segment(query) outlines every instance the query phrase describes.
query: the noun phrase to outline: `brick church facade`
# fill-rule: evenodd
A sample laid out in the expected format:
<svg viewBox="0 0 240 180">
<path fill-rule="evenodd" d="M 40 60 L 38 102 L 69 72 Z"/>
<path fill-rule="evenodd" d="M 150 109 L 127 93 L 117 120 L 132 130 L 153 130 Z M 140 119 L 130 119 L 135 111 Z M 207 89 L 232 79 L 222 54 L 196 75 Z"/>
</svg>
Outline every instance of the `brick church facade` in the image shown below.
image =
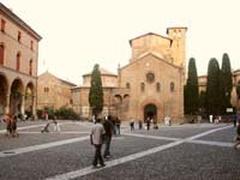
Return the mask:
<svg viewBox="0 0 240 180">
<path fill-rule="evenodd" d="M 135 119 L 138 120 L 144 120 L 148 117 L 152 118 L 156 121 L 161 122 L 165 116 L 169 115 L 173 121 L 178 122 L 182 120 L 184 115 L 183 96 L 185 77 L 185 37 L 187 28 L 183 27 L 173 27 L 167 29 L 167 37 L 153 33 L 148 33 L 130 40 L 130 45 L 132 49 L 132 56 L 128 64 L 122 67 L 119 67 L 117 76 L 103 69 L 100 69 L 102 78 L 104 95 L 104 108 L 102 114 L 107 115 L 119 116 L 123 120 Z M 87 118 L 91 117 L 91 110 L 88 103 L 88 96 L 90 85 L 91 74 L 85 74 L 83 77 L 83 85 L 72 89 L 73 109 L 83 117 Z"/>
</svg>

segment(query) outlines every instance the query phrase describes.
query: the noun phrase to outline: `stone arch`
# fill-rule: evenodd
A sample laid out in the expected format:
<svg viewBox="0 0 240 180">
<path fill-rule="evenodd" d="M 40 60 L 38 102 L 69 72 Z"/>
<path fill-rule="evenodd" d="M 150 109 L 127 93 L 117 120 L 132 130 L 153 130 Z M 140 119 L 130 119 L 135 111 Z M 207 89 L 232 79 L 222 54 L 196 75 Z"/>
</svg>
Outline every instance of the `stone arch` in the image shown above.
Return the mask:
<svg viewBox="0 0 240 180">
<path fill-rule="evenodd" d="M 122 107 L 122 100 L 123 100 L 121 95 L 120 94 L 116 94 L 115 96 L 114 94 L 114 104 L 116 111 L 116 116 L 119 116 L 121 114 L 122 110 L 121 111 Z"/>
<path fill-rule="evenodd" d="M 25 110 L 24 114 L 25 112 L 28 116 L 28 117 L 33 115 L 34 97 L 35 88 L 33 82 L 30 81 L 26 86 L 25 91 L 25 102 L 24 107 L 25 105 L 24 110 Z"/>
<path fill-rule="evenodd" d="M 122 102 L 122 96 L 120 94 L 116 94 L 115 96 L 114 94 L 114 104 L 121 104 Z"/>
<path fill-rule="evenodd" d="M 146 104 L 144 107 L 144 121 L 148 120 L 146 119 L 148 118 L 153 119 L 155 122 L 157 119 L 157 113 L 158 109 L 156 105 L 152 103 L 148 103 L 150 104 Z"/>
<path fill-rule="evenodd" d="M 124 112 L 128 111 L 129 107 L 130 95 L 128 94 L 124 94 L 123 97 L 122 105 L 123 109 L 123 111 L 126 111 Z"/>
<path fill-rule="evenodd" d="M 7 101 L 9 88 L 8 81 L 5 75 L 6 74 L 0 73 L 0 115 L 5 113 L 5 111 L 7 107 Z"/>
<path fill-rule="evenodd" d="M 10 113 L 13 114 L 17 114 L 21 113 L 22 104 L 22 100 L 24 93 L 24 86 L 23 81 L 19 78 L 15 78 L 17 79 L 14 79 L 11 85 L 10 92 Z"/>
<path fill-rule="evenodd" d="M 163 114 L 161 105 L 158 100 L 153 98 L 149 98 L 145 100 L 141 103 L 140 108 L 140 112 L 142 112 L 141 116 L 140 118 L 144 120 L 145 120 L 145 109 L 147 105 L 152 104 L 156 106 L 156 117 L 155 115 L 154 120 L 158 121 L 159 119 L 163 117 Z"/>
</svg>

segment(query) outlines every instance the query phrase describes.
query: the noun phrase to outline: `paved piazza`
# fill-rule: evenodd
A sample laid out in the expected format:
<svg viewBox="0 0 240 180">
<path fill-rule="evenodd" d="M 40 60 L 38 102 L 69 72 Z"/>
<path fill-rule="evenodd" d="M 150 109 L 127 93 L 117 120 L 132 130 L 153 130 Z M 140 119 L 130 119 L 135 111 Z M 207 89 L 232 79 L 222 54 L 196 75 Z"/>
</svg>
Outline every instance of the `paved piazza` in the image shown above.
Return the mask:
<svg viewBox="0 0 240 180">
<path fill-rule="evenodd" d="M 43 121 L 38 121 L 34 122 L 19 122 L 18 126 L 19 138 L 10 138 L 5 136 L 4 124 L 0 124 L 0 180 L 34 180 L 38 179 L 55 180 L 73 179 L 80 180 L 90 180 L 94 179 L 101 180 L 118 180 L 127 179 L 131 180 L 174 179 L 215 179 L 217 180 L 240 179 L 240 150 L 233 150 L 233 139 L 236 129 L 230 124 L 193 124 L 175 125 L 171 127 L 160 126 L 159 130 L 137 130 L 130 132 L 127 122 L 121 127 L 122 136 L 114 137 L 111 148 L 112 158 L 106 161 L 106 167 L 102 168 L 93 169 L 91 165 L 93 157 L 94 149 L 90 144 L 89 137 L 89 132 L 92 124 L 87 122 L 71 121 L 59 121 L 61 124 L 61 132 L 40 133 L 41 128 L 47 123 Z"/>
</svg>

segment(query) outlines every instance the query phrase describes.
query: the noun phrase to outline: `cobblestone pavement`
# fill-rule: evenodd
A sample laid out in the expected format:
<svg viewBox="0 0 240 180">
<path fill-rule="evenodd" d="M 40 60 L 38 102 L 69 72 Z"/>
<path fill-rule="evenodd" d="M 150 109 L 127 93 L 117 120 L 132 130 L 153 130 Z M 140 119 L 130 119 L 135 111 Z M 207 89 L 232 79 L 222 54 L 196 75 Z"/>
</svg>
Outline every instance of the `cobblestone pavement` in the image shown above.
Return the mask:
<svg viewBox="0 0 240 180">
<path fill-rule="evenodd" d="M 19 122 L 18 126 L 19 137 L 15 138 L 5 136 L 4 124 L 0 124 L 0 180 L 34 180 L 41 179 L 56 180 L 60 179 L 97 180 L 132 180 L 187 179 L 214 179 L 218 180 L 233 179 L 240 179 L 240 149 L 235 151 L 232 147 L 236 129 L 231 124 L 193 124 L 175 125 L 168 127 L 161 125 L 158 130 L 150 129 L 149 131 L 145 130 L 135 130 L 130 133 L 128 123 L 124 123 L 121 129 L 122 133 L 121 136 L 114 137 L 112 142 L 111 149 L 112 157 L 105 161 L 107 167 L 101 168 L 92 168 L 91 164 L 93 157 L 94 150 L 89 141 L 89 133 L 92 123 L 76 121 L 59 121 L 61 124 L 61 132 L 53 132 L 53 127 L 50 127 L 50 133 L 40 133 L 41 129 L 47 123 L 44 121 L 37 121 L 33 122 Z"/>
</svg>

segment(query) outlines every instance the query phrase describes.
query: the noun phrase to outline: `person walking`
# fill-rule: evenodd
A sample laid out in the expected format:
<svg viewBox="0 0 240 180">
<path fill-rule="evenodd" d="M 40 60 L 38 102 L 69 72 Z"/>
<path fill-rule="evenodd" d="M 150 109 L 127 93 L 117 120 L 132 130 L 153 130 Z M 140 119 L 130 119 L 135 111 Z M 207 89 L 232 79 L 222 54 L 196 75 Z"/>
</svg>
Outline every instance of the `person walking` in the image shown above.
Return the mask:
<svg viewBox="0 0 240 180">
<path fill-rule="evenodd" d="M 12 133 L 12 137 L 18 137 L 17 128 L 17 116 L 13 116 L 15 117 L 11 118 L 11 128 L 12 130 L 11 129 Z"/>
<path fill-rule="evenodd" d="M 60 132 L 61 130 L 60 126 L 55 117 L 53 121 L 54 127 L 54 131 L 56 132 Z"/>
<path fill-rule="evenodd" d="M 12 115 L 10 114 L 6 114 L 4 117 L 3 121 L 6 123 L 6 132 L 7 132 L 6 136 L 8 136 L 12 135 Z"/>
<path fill-rule="evenodd" d="M 234 114 L 233 117 L 233 124 L 235 128 L 237 124 L 237 114 Z"/>
<path fill-rule="evenodd" d="M 116 135 L 119 135 L 120 137 L 120 131 L 121 121 L 118 116 L 117 118 L 116 116 Z"/>
<path fill-rule="evenodd" d="M 237 146 L 240 145 L 240 123 L 238 123 L 236 133 L 237 131 L 236 139 L 235 137 L 236 142 L 234 146 L 234 149 L 237 149 Z"/>
<path fill-rule="evenodd" d="M 138 121 L 139 129 L 140 131 L 142 128 L 142 121 L 140 120 Z"/>
<path fill-rule="evenodd" d="M 105 120 L 104 118 L 103 125 L 105 131 L 105 135 L 104 138 L 105 148 L 103 157 L 106 158 L 110 158 L 111 156 L 110 151 L 110 147 L 112 139 L 112 135 L 114 131 L 114 126 L 112 122 L 111 116 L 108 116 Z"/>
<path fill-rule="evenodd" d="M 149 116 L 146 121 L 147 130 L 151 129 L 150 128 L 150 124 L 151 122 Z"/>
<path fill-rule="evenodd" d="M 95 152 L 94 159 L 92 164 L 94 168 L 96 168 L 99 162 L 101 167 L 104 167 L 105 165 L 102 156 L 101 152 L 103 141 L 103 136 L 105 133 L 104 127 L 103 126 L 100 122 L 100 119 L 96 119 L 96 125 L 95 123 L 91 130 L 90 139 L 91 144 L 95 147 Z"/>
<path fill-rule="evenodd" d="M 134 129 L 134 119 L 131 119 L 130 124 L 130 130 L 133 131 Z"/>
</svg>

